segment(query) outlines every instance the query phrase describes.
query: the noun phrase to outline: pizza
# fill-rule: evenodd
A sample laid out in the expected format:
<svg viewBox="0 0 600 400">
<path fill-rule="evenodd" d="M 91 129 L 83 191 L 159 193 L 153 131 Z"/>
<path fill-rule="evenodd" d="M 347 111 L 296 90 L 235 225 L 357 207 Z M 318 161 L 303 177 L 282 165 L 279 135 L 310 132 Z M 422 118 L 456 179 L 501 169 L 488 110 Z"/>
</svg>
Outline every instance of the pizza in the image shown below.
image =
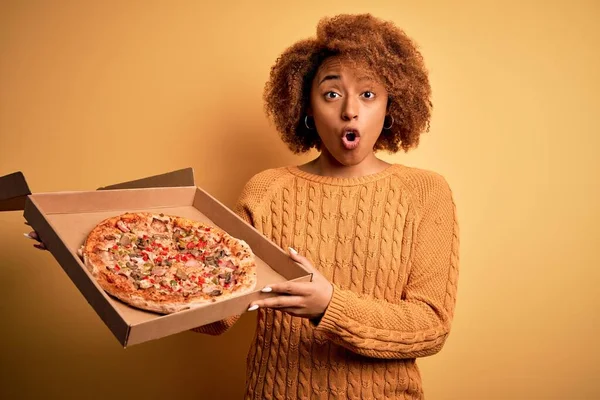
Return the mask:
<svg viewBox="0 0 600 400">
<path fill-rule="evenodd" d="M 79 252 L 86 267 L 101 287 L 109 294 L 133 307 L 163 314 L 167 314 L 227 299 L 253 291 L 256 285 L 256 266 L 254 254 L 246 242 L 230 235 L 220 228 L 177 216 L 142 212 L 124 214 L 106 219 L 97 225 L 89 234 Z"/>
</svg>

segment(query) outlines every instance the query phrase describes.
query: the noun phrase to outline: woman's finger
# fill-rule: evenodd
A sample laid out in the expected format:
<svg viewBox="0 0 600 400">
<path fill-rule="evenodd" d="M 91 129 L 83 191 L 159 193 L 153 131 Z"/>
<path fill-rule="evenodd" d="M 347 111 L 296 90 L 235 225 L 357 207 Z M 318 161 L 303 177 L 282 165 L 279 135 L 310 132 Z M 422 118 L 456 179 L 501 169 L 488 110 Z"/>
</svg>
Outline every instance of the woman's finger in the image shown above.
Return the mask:
<svg viewBox="0 0 600 400">
<path fill-rule="evenodd" d="M 260 291 L 267 293 L 271 292 L 290 295 L 294 295 L 305 296 L 311 293 L 311 282 L 282 282 L 280 283 L 276 283 L 265 287 Z"/>
<path fill-rule="evenodd" d="M 24 233 L 23 235 L 27 238 L 34 240 L 37 240 L 37 238 L 36 238 L 31 234 L 33 233 Z"/>
<path fill-rule="evenodd" d="M 43 243 L 41 241 L 38 234 L 34 231 L 33 231 L 29 233 L 30 234 L 24 233 L 24 236 L 30 239 L 37 241 L 39 243 L 34 244 L 33 246 L 41 250 L 45 250 L 47 249 Z"/>
<path fill-rule="evenodd" d="M 299 308 L 303 307 L 303 298 L 300 296 L 277 296 L 255 301 L 249 306 L 248 311 L 252 311 L 258 308 L 272 308 L 276 309 L 291 308 Z"/>
<path fill-rule="evenodd" d="M 24 233 L 24 236 L 36 241 L 41 242 L 41 240 L 38 235 L 37 232 L 33 231 L 29 232 L 31 233 Z"/>
</svg>

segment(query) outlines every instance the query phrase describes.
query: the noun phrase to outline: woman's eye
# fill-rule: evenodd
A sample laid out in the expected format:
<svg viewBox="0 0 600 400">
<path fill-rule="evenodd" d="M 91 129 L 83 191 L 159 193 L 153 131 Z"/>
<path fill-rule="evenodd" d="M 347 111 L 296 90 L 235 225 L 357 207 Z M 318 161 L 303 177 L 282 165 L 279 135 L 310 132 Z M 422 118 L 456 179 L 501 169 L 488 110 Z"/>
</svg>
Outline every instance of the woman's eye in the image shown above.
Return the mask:
<svg viewBox="0 0 600 400">
<path fill-rule="evenodd" d="M 335 92 L 330 91 L 330 92 L 325 93 L 325 97 L 328 99 L 334 99 L 340 96 L 339 95 L 339 94 Z"/>
<path fill-rule="evenodd" d="M 375 97 L 375 94 L 374 93 L 370 91 L 367 91 L 363 93 L 363 96 L 368 99 Z"/>
</svg>

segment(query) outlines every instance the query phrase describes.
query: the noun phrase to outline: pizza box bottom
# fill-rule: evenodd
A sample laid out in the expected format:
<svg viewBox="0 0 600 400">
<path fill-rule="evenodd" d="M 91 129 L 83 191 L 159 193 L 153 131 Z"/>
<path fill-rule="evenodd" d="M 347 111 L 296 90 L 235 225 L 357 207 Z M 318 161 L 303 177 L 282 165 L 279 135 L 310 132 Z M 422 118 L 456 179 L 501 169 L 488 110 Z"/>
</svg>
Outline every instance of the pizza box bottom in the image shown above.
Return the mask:
<svg viewBox="0 0 600 400">
<path fill-rule="evenodd" d="M 289 257 L 286 252 L 274 244 L 233 212 L 203 190 L 194 186 L 187 186 L 76 192 L 38 193 L 28 195 L 25 205 L 24 217 L 39 234 L 48 249 L 101 319 L 124 347 L 158 339 L 245 312 L 252 301 L 274 295 L 260 292 L 264 286 L 283 281 L 311 281 L 312 274 Z M 167 315 L 163 315 L 134 308 L 107 294 L 96 282 L 84 265 L 77 252 L 91 230 L 104 219 L 127 212 L 139 212 L 148 211 L 179 216 L 218 226 L 233 236 L 246 241 L 256 256 L 257 268 L 257 284 L 254 292 Z"/>
</svg>

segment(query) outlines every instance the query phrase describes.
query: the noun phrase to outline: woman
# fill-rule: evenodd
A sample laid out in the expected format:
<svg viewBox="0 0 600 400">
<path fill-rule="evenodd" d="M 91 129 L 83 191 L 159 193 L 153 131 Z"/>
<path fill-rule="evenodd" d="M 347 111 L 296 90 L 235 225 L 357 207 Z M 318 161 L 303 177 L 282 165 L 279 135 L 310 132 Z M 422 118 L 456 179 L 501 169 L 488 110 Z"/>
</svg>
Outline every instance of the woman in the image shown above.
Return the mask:
<svg viewBox="0 0 600 400">
<path fill-rule="evenodd" d="M 300 41 L 286 50 L 273 66 L 264 94 L 266 109 L 285 143 L 295 154 L 317 148 L 320 156 L 305 165 L 268 169 L 249 179 L 235 208 L 238 214 L 282 248 L 289 248 L 291 257 L 315 272 L 312 282 L 281 283 L 262 289 L 277 295 L 249 304 L 249 311 L 258 310 L 257 330 L 247 361 L 247 398 L 422 399 L 423 391 L 416 358 L 439 353 L 449 333 L 455 305 L 458 270 L 458 228 L 451 190 L 444 178 L 433 172 L 385 162 L 375 156 L 376 151 L 396 152 L 417 147 L 420 134 L 427 129 L 431 110 L 429 81 L 421 56 L 411 40 L 391 23 L 366 15 L 342 15 L 319 22 L 316 38 Z M 194 329 L 212 335 L 224 333 L 239 317 L 234 317 Z"/>
</svg>

